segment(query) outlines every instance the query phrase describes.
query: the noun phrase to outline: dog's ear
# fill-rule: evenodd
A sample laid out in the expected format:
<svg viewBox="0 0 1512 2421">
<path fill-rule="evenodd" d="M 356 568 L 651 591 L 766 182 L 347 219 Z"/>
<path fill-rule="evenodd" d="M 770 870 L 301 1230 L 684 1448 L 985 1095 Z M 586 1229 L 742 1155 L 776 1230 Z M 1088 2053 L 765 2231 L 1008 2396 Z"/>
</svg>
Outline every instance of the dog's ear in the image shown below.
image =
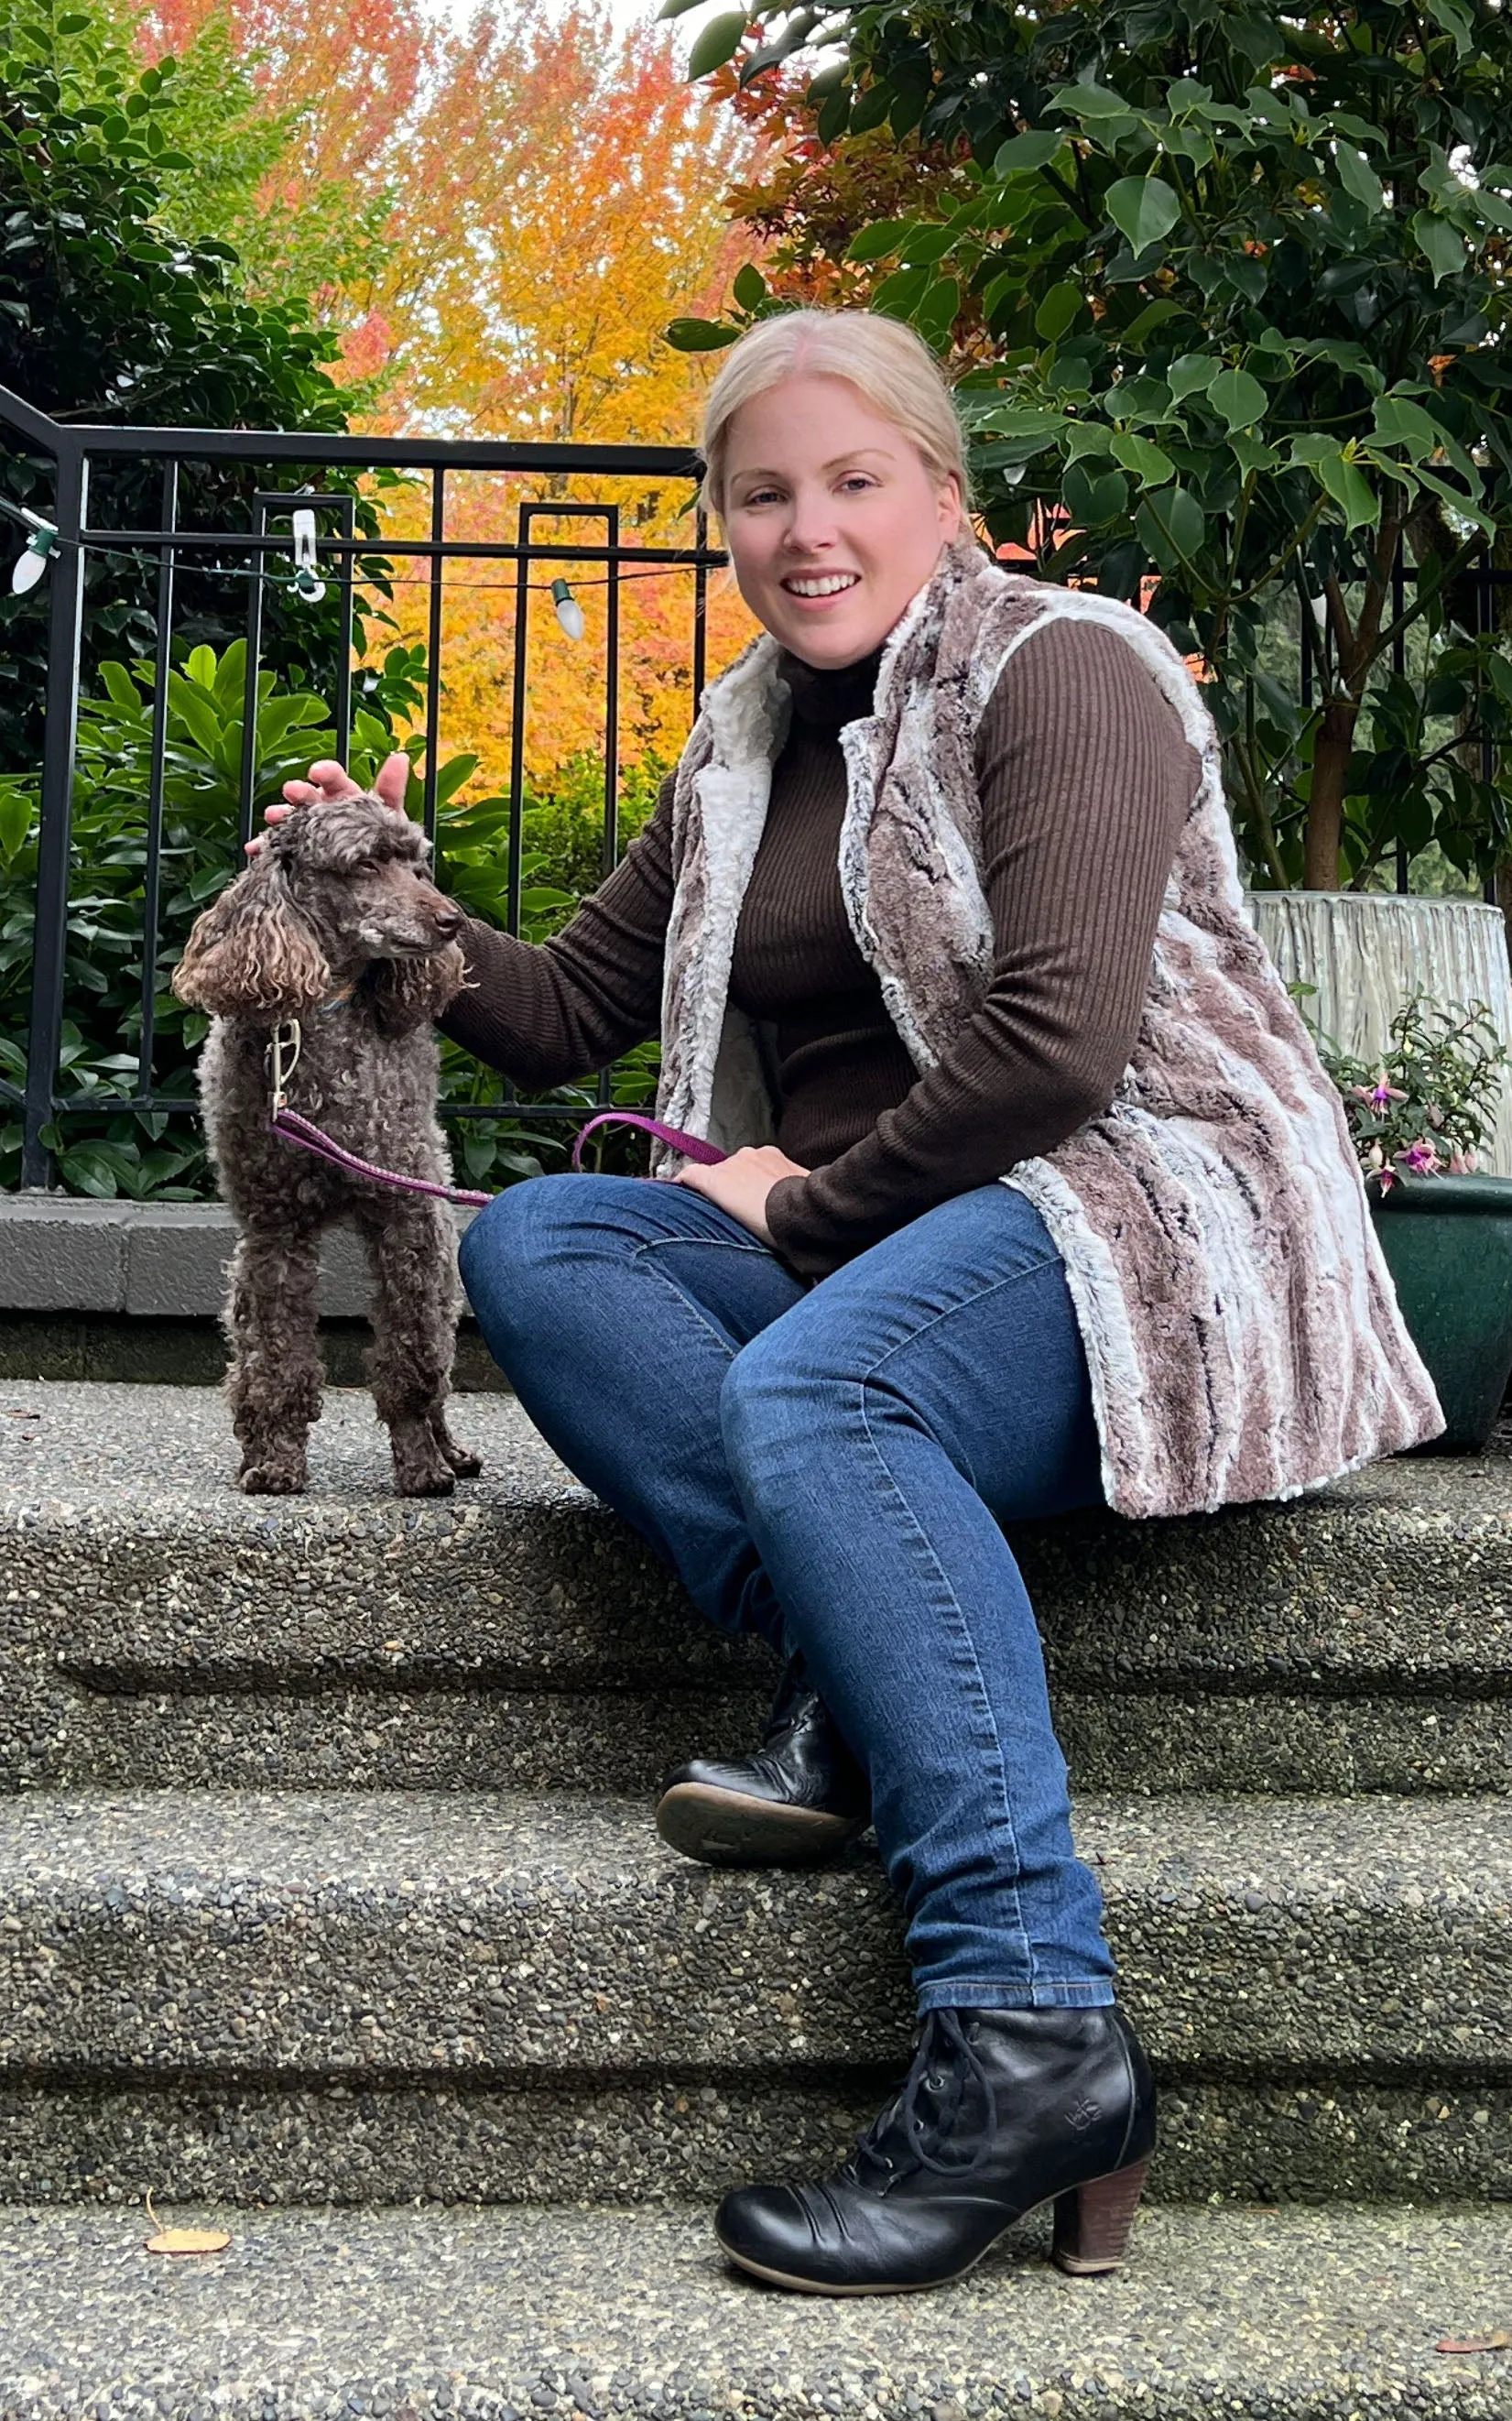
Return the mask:
<svg viewBox="0 0 1512 2421">
<path fill-rule="evenodd" d="M 370 1000 L 376 1028 L 384 1039 L 395 1039 L 440 1015 L 461 989 L 465 964 L 461 948 L 454 943 L 428 958 L 373 961 L 365 971 L 361 987 Z"/>
<path fill-rule="evenodd" d="M 295 905 L 281 867 L 266 850 L 196 920 L 170 983 L 174 993 L 187 1005 L 225 1017 L 292 1016 L 319 1002 L 331 989 L 330 970 L 314 929 Z"/>
</svg>

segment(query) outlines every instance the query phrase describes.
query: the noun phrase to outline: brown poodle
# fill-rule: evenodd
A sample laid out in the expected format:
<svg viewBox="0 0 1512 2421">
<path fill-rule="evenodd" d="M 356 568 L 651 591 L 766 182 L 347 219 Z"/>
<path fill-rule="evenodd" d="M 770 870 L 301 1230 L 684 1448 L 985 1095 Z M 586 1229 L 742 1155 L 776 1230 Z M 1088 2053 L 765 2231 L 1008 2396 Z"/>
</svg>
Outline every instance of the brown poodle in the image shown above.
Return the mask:
<svg viewBox="0 0 1512 2421">
<path fill-rule="evenodd" d="M 351 1153 L 405 1175 L 450 1184 L 449 1154 L 434 1109 L 440 1061 L 431 1023 L 462 985 L 461 914 L 430 882 L 425 834 L 401 812 L 368 795 L 296 809 L 267 835 L 254 862 L 196 921 L 171 983 L 180 1000 L 213 1015 L 197 1070 L 209 1148 L 240 1229 L 224 1320 L 233 1351 L 227 1384 L 242 1457 L 241 1486 L 250 1492 L 296 1492 L 305 1485 L 307 1426 L 320 1415 L 322 1383 L 315 1304 L 320 1233 L 343 1219 L 361 1234 L 376 1286 L 369 1373 L 377 1412 L 390 1430 L 397 1487 L 401 1495 L 443 1494 L 482 1465 L 450 1437 L 444 1414 L 461 1300 L 451 1216 L 442 1202 L 347 1173 L 272 1132 L 271 1036 L 283 1021 L 299 1020 L 300 1050 L 288 1104 Z"/>
</svg>

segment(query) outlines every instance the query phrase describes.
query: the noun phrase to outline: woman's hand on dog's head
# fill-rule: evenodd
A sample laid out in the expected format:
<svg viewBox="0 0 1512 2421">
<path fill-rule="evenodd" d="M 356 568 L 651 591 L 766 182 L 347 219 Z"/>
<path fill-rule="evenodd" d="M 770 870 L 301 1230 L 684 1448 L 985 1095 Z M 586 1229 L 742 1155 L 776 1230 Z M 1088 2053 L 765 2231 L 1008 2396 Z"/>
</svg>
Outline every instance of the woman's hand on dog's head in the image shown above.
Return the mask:
<svg viewBox="0 0 1512 2421">
<path fill-rule="evenodd" d="M 273 824 L 288 816 L 295 805 L 309 804 L 365 795 L 363 789 L 335 760 L 322 760 L 311 765 L 309 781 L 291 780 L 282 785 L 286 804 L 271 804 L 265 811 L 265 820 Z M 389 755 L 375 778 L 371 789 L 390 806 L 403 810 L 410 772 L 409 756 L 400 751 Z M 246 853 L 255 854 L 262 849 L 265 836 L 256 836 L 245 844 Z"/>
</svg>

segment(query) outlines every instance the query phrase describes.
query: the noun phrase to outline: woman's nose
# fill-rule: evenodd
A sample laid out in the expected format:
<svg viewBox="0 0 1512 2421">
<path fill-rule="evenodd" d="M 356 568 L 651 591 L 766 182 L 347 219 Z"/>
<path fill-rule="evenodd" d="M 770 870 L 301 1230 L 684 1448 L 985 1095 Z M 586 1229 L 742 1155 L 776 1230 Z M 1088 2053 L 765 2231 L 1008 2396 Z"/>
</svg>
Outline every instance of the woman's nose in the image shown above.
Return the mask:
<svg viewBox="0 0 1512 2421">
<path fill-rule="evenodd" d="M 806 556 L 834 544 L 836 536 L 834 514 L 825 499 L 798 497 L 792 505 L 785 536 L 786 550 L 794 554 Z"/>
</svg>

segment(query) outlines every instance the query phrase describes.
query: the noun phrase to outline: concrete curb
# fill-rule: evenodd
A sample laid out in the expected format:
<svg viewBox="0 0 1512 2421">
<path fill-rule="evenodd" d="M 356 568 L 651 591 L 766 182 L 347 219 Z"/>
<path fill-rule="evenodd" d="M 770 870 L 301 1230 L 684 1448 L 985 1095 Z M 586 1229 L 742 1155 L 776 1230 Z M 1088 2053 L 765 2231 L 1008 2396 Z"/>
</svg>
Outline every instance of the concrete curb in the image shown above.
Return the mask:
<svg viewBox="0 0 1512 2421">
<path fill-rule="evenodd" d="M 138 1318 L 215 1318 L 225 1298 L 225 1270 L 237 1231 L 226 1205 L 87 1200 L 39 1190 L 0 1195 L 0 1312 L 122 1313 Z M 322 1318 L 364 1316 L 367 1308 L 368 1282 L 360 1246 L 351 1230 L 335 1227 L 322 1239 L 318 1309 Z M 460 1235 L 475 1214 L 472 1209 L 452 1210 Z"/>
</svg>

